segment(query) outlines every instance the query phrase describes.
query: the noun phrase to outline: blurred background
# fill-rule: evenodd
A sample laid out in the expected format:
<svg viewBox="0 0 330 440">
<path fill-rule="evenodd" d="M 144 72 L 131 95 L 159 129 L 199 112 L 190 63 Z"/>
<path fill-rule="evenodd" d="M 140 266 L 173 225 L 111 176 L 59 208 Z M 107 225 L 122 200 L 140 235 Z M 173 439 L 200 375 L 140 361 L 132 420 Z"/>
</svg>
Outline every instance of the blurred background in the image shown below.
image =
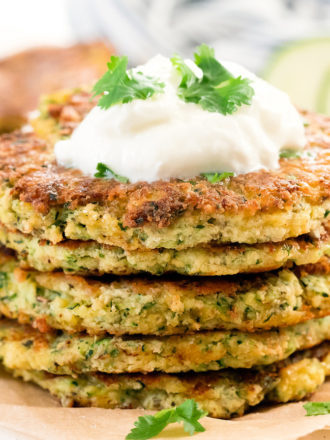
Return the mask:
<svg viewBox="0 0 330 440">
<path fill-rule="evenodd" d="M 26 113 L 36 107 L 40 94 L 58 89 L 93 83 L 102 73 L 111 53 L 128 54 L 131 65 L 138 65 L 157 53 L 170 55 L 176 52 L 188 57 L 192 55 L 194 48 L 203 42 L 213 45 L 219 58 L 238 62 L 287 92 L 297 106 L 330 115 L 330 0 L 55 0 L 12 0 L 2 4 L 0 19 L 0 131 L 8 131 L 25 122 Z"/>
</svg>

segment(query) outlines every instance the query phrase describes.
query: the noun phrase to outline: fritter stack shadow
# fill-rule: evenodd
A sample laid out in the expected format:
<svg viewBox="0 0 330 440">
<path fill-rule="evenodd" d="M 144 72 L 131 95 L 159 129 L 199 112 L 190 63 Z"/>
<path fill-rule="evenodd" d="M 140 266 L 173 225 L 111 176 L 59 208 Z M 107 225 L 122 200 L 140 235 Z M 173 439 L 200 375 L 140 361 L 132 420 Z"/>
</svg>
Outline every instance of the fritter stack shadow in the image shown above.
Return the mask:
<svg viewBox="0 0 330 440">
<path fill-rule="evenodd" d="M 69 134 L 94 104 L 84 92 L 54 95 L 44 102 L 40 118 L 34 122 L 35 134 L 16 133 L 2 136 L 0 143 L 0 176 L 1 180 L 0 241 L 7 249 L 1 253 L 0 311 L 5 317 L 0 326 L 0 356 L 5 367 L 15 375 L 35 382 L 62 399 L 62 403 L 111 407 L 158 409 L 175 405 L 192 396 L 211 416 L 230 418 L 265 400 L 281 402 L 300 399 L 316 389 L 330 372 L 329 340 L 330 336 L 330 261 L 329 257 L 330 169 L 329 118 L 306 114 L 308 144 L 302 157 L 280 159 L 280 169 L 272 172 L 260 171 L 211 183 L 201 177 L 187 181 L 128 184 L 83 176 L 78 170 L 61 168 L 54 162 L 53 145 L 55 140 Z"/>
</svg>

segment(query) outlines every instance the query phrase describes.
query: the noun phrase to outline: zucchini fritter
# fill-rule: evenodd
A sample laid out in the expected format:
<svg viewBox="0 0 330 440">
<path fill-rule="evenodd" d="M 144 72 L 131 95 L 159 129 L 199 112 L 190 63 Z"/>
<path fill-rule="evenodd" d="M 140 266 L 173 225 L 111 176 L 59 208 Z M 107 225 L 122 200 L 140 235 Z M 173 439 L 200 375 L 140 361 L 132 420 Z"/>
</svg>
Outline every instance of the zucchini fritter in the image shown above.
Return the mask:
<svg viewBox="0 0 330 440">
<path fill-rule="evenodd" d="M 1 201 L 0 220 L 8 227 L 57 243 L 66 239 L 79 240 L 92 240 L 129 250 L 162 248 L 171 249 L 185 249 L 212 242 L 223 243 L 246 243 L 277 242 L 318 230 L 328 215 L 330 208 L 330 166 L 329 117 L 305 114 L 308 121 L 306 153 L 301 157 L 293 159 L 281 158 L 279 169 L 274 171 L 261 171 L 228 178 L 218 183 L 211 183 L 201 176 L 187 181 L 175 180 L 150 183 L 123 184 L 112 179 L 99 179 L 86 176 L 77 170 L 60 167 L 55 163 L 52 146 L 32 135 L 20 133 L 2 136 L 0 140 L 0 161 Z M 77 97 L 71 96 L 67 102 L 78 101 Z"/>
<path fill-rule="evenodd" d="M 292 356 L 284 362 L 261 368 L 257 370 L 226 370 L 215 373 L 184 374 L 178 375 L 155 374 L 145 375 L 117 375 L 95 374 L 83 375 L 75 377 L 63 376 L 55 376 L 44 372 L 29 370 L 9 370 L 15 376 L 34 382 L 61 400 L 62 405 L 67 406 L 77 405 L 110 408 L 144 408 L 150 410 L 158 410 L 179 405 L 189 398 L 195 399 L 203 410 L 207 411 L 209 416 L 226 419 L 243 414 L 248 408 L 256 405 L 265 400 L 279 402 L 287 402 L 293 400 L 300 400 L 316 390 L 324 381 L 326 376 L 330 374 L 330 345 L 326 343 L 313 350 L 308 350 Z"/>
<path fill-rule="evenodd" d="M 77 374 L 89 372 L 122 373 L 147 373 L 160 371 L 170 373 L 193 371 L 198 372 L 219 370 L 225 368 L 249 368 L 260 365 L 268 365 L 287 358 L 296 351 L 312 347 L 330 338 L 330 317 L 308 321 L 298 325 L 265 332 L 247 333 L 236 331 L 215 331 L 201 332 L 190 335 L 180 335 L 156 337 L 152 336 L 90 336 L 83 334 L 69 334 L 41 333 L 28 326 L 19 325 L 14 321 L 0 321 L 0 357 L 7 368 L 42 370 L 57 374 Z"/>
<path fill-rule="evenodd" d="M 238 329 L 242 331 L 253 331 L 293 325 L 314 318 L 330 315 L 330 258 L 323 259 L 319 264 L 265 274 L 221 278 L 185 279 L 178 277 L 170 277 L 159 279 L 142 277 L 128 278 L 111 278 L 95 279 L 66 275 L 62 273 L 42 273 L 26 269 L 20 269 L 16 259 L 0 253 L 0 312 L 9 318 L 17 319 L 22 323 L 30 323 L 42 332 L 46 332 L 54 328 L 72 333 L 86 331 L 90 334 L 142 334 L 165 335 L 195 332 L 201 330 L 224 329 Z"/>
<path fill-rule="evenodd" d="M 117 275 L 126 275 L 146 272 L 155 275 L 161 275 L 168 272 L 174 272 L 186 275 L 213 276 L 231 275 L 239 273 L 264 272 L 286 266 L 316 263 L 325 254 L 330 254 L 330 236 L 329 223 L 325 225 L 324 232 L 319 239 L 307 235 L 277 243 L 266 243 L 251 245 L 238 244 L 224 245 L 208 245 L 182 250 L 160 249 L 151 249 L 128 251 L 117 247 L 100 244 L 94 241 L 88 241 L 68 240 L 54 245 L 44 240 L 16 231 L 10 231 L 0 223 L 0 243 L 7 247 L 16 251 L 19 259 L 27 265 L 41 271 L 51 271 L 61 269 L 68 273 L 85 275 L 110 273 Z"/>
<path fill-rule="evenodd" d="M 37 107 L 40 95 L 64 88 L 71 88 L 78 84 L 91 84 L 104 72 L 108 61 L 113 50 L 109 48 L 99 41 L 87 44 L 79 44 L 69 47 L 52 47 L 54 46 L 32 48 L 0 60 L 0 132 L 7 132 L 15 129 L 27 122 L 27 113 Z M 71 110 L 67 108 L 67 113 Z"/>
</svg>

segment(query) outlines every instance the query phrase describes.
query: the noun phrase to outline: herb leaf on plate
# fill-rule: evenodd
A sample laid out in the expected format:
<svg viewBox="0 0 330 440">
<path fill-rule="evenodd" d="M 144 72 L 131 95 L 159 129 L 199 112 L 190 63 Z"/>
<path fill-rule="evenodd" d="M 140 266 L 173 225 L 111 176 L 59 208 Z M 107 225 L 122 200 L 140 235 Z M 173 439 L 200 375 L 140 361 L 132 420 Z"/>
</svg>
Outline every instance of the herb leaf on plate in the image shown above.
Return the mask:
<svg viewBox="0 0 330 440">
<path fill-rule="evenodd" d="M 330 401 L 325 401 L 327 402 L 308 402 L 305 404 L 303 406 L 306 411 L 306 416 L 310 416 L 325 415 L 330 414 Z"/>
<path fill-rule="evenodd" d="M 207 415 L 207 413 L 199 408 L 197 404 L 193 399 L 189 399 L 176 408 L 166 409 L 159 412 L 154 415 L 148 415 L 139 417 L 137 421 L 134 423 L 135 427 L 131 431 L 126 437 L 126 440 L 147 440 L 157 435 L 169 424 L 179 422 L 183 422 L 184 430 L 191 435 L 197 432 L 204 432 L 205 428 L 199 423 L 199 419 Z"/>
</svg>

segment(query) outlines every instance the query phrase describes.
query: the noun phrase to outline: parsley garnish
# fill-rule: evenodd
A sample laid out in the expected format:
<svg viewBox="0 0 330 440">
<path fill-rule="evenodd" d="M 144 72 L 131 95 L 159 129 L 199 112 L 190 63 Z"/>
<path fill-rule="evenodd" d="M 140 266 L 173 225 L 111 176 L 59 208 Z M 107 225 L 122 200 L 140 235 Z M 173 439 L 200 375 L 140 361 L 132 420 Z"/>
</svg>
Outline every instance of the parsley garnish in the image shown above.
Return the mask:
<svg viewBox="0 0 330 440">
<path fill-rule="evenodd" d="M 303 405 L 303 406 L 306 411 L 306 416 L 310 416 L 325 415 L 330 414 L 330 401 L 326 401 L 328 402 L 309 402 Z"/>
<path fill-rule="evenodd" d="M 129 179 L 123 176 L 121 176 L 117 174 L 113 171 L 106 165 L 102 163 L 98 163 L 97 166 L 97 171 L 94 175 L 94 177 L 101 178 L 114 179 L 122 183 L 129 183 Z"/>
<path fill-rule="evenodd" d="M 94 96 L 103 94 L 98 103 L 101 108 L 106 109 L 115 104 L 123 103 L 127 103 L 135 99 L 140 99 L 144 100 L 150 97 L 155 93 L 163 92 L 164 84 L 157 79 L 145 75 L 141 72 L 134 72 L 131 70 L 127 70 L 128 57 L 124 56 L 120 57 L 116 56 L 111 56 L 110 62 L 107 64 L 108 70 L 94 86 L 93 90 Z"/>
<path fill-rule="evenodd" d="M 243 104 L 249 105 L 254 94 L 254 90 L 250 85 L 251 81 L 240 76 L 235 77 L 215 58 L 213 49 L 204 44 L 197 48 L 194 58 L 196 64 L 202 71 L 202 77 L 198 78 L 181 57 L 177 55 L 171 58 L 172 63 L 181 75 L 181 82 L 178 89 L 178 96 L 184 101 L 198 104 L 205 110 L 212 112 L 217 112 L 225 115 L 234 113 Z"/>
<path fill-rule="evenodd" d="M 302 156 L 302 152 L 300 151 L 292 150 L 288 149 L 280 152 L 280 158 L 293 159 L 297 158 L 301 158 Z"/>
<path fill-rule="evenodd" d="M 210 183 L 216 183 L 220 182 L 225 179 L 225 178 L 234 176 L 234 173 L 230 172 L 217 173 L 217 172 L 215 173 L 201 173 L 201 176 L 205 177 Z"/>
<path fill-rule="evenodd" d="M 135 426 L 126 437 L 126 440 L 147 440 L 157 435 L 169 424 L 179 422 L 183 422 L 183 426 L 185 431 L 192 435 L 197 432 L 204 432 L 205 428 L 197 421 L 202 417 L 206 416 L 208 414 L 200 409 L 195 401 L 191 399 L 189 399 L 176 408 L 166 409 L 159 412 L 154 415 L 148 415 L 140 417 L 138 419 L 134 424 Z"/>
</svg>

